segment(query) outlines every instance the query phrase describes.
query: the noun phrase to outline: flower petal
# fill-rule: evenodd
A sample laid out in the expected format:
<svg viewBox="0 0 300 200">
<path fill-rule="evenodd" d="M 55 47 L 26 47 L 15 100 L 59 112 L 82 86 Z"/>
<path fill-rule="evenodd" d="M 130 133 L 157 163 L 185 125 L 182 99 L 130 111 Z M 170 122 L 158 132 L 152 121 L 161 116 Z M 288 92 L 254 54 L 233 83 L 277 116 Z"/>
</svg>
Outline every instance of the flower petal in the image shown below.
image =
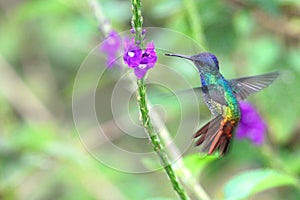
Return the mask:
<svg viewBox="0 0 300 200">
<path fill-rule="evenodd" d="M 125 50 L 123 57 L 124 62 L 130 67 L 132 68 L 136 67 L 140 64 L 142 56 L 142 51 L 139 47 L 135 45 L 134 40 L 135 39 L 133 39 L 125 41 L 124 46 L 124 52 Z"/>
<path fill-rule="evenodd" d="M 100 47 L 100 49 L 104 52 L 109 53 L 107 54 L 112 54 L 116 53 L 119 49 L 121 45 L 121 38 L 116 31 L 111 31 L 108 36 L 103 42 Z"/>
<path fill-rule="evenodd" d="M 257 145 L 261 145 L 264 141 L 266 129 L 266 125 L 265 123 L 259 114 L 253 106 L 248 102 L 243 101 L 239 103 L 241 111 L 241 118 L 236 134 L 236 138 L 238 139 L 242 139 L 246 138 L 250 139 L 253 144 Z"/>
<path fill-rule="evenodd" d="M 142 68 L 136 67 L 135 69 L 134 67 L 134 72 L 136 76 L 138 79 L 142 79 L 144 77 L 148 70 L 147 68 Z"/>
<path fill-rule="evenodd" d="M 155 51 L 155 47 L 153 41 L 147 44 L 145 50 L 140 49 L 134 42 L 134 41 L 133 37 L 131 40 L 126 39 L 128 40 L 124 43 L 124 52 L 123 59 L 126 64 L 131 68 L 134 68 L 134 72 L 137 78 L 139 79 L 143 78 L 149 69 L 154 67 L 155 64 L 157 60 L 157 56 Z"/>
</svg>

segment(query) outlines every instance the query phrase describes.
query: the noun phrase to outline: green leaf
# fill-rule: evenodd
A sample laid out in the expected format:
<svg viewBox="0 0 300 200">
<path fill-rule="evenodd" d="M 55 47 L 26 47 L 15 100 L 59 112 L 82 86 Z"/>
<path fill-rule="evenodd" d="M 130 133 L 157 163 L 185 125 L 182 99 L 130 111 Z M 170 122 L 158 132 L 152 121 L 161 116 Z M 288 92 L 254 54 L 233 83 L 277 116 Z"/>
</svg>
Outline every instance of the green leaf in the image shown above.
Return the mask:
<svg viewBox="0 0 300 200">
<path fill-rule="evenodd" d="M 198 153 L 194 153 L 196 154 L 189 155 L 183 158 L 184 162 L 187 167 L 191 172 L 193 174 L 196 176 L 200 175 L 200 174 L 207 165 L 218 158 L 218 156 L 219 155 L 215 154 L 208 156 L 202 156 Z"/>
<path fill-rule="evenodd" d="M 260 192 L 269 189 L 282 186 L 291 185 L 295 186 L 299 183 L 297 179 L 289 175 L 270 169 L 258 169 L 255 170 L 244 172 L 234 177 L 228 181 L 224 188 L 225 200 L 234 200 L 243 199 Z"/>
</svg>

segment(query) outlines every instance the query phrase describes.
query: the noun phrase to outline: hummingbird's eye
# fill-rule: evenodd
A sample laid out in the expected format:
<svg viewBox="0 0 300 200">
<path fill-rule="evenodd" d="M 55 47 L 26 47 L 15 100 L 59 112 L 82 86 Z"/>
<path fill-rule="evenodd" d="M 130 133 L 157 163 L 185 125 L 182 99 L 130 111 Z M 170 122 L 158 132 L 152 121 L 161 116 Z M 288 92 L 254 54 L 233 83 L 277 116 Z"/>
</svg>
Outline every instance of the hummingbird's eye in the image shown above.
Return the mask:
<svg viewBox="0 0 300 200">
<path fill-rule="evenodd" d="M 219 63 L 217 57 L 213 54 L 209 53 L 209 58 L 211 63 L 212 62 L 214 65 L 215 66 L 219 69 Z"/>
<path fill-rule="evenodd" d="M 204 52 L 199 54 L 198 53 L 197 57 L 199 60 L 211 66 L 212 67 L 217 67 L 215 68 L 219 69 L 219 63 L 217 57 L 213 54 L 208 52 Z"/>
</svg>

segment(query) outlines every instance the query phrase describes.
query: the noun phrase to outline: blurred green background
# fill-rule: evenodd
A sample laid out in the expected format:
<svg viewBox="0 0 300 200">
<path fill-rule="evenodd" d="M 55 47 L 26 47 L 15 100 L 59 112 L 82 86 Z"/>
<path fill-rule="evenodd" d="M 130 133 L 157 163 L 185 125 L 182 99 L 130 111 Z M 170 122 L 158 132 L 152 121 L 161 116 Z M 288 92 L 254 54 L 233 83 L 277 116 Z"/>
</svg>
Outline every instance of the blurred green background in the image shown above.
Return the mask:
<svg viewBox="0 0 300 200">
<path fill-rule="evenodd" d="M 146 174 L 131 174 L 119 172 L 101 164 L 91 157 L 80 143 L 72 117 L 72 90 L 76 74 L 85 57 L 103 38 L 98 29 L 99 25 L 90 6 L 90 1 L 80 0 L 16 0 L 10 1 L 0 0 L 0 7 L 0 173 L 0 199 L 160 199 L 177 199 L 176 195 L 163 171 Z M 300 102 L 300 2 L 296 0 L 272 0 L 266 1 L 244 0 L 144 0 L 143 5 L 144 26 L 170 28 L 188 35 L 207 50 L 216 54 L 221 64 L 221 70 L 225 77 L 232 78 L 240 76 L 253 75 L 277 70 L 282 72 L 281 77 L 269 88 L 250 98 L 268 124 L 267 143 L 261 147 L 256 147 L 247 141 L 239 141 L 234 143 L 228 156 L 209 162 L 200 174 L 194 174 L 213 199 L 226 199 L 224 185 L 235 175 L 248 169 L 267 168 L 274 169 L 291 177 L 299 182 L 300 168 Z M 122 31 L 130 29 L 131 11 L 130 0 L 99 0 L 99 5 L 115 30 Z M 248 199 L 300 199 L 299 183 L 274 188 L 254 195 Z M 187 161 L 192 170 L 200 164 L 198 159 L 191 159 Z M 209 112 L 205 112 L 203 120 L 209 119 Z M 191 71 L 191 76 L 196 77 L 195 71 Z"/>
</svg>

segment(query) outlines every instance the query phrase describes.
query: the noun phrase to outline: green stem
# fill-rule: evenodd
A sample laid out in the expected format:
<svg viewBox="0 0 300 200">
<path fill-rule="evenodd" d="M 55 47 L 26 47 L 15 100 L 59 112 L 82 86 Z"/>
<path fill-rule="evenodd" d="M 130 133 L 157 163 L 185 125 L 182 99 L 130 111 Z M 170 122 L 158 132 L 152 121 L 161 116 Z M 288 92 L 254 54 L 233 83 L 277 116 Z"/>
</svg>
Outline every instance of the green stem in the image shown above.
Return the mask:
<svg viewBox="0 0 300 200">
<path fill-rule="evenodd" d="M 132 0 L 132 15 L 133 13 L 131 24 L 132 22 L 132 27 L 134 28 L 135 32 L 135 41 L 137 45 L 140 45 L 142 38 L 142 29 L 143 19 L 141 9 L 141 1 L 139 0 Z"/>
<path fill-rule="evenodd" d="M 172 143 L 172 139 L 169 132 L 165 126 L 161 128 L 159 124 L 161 124 L 161 119 L 157 112 L 153 111 L 151 114 L 152 119 L 154 127 L 160 127 L 160 130 L 159 135 L 163 144 L 169 144 L 168 148 L 166 149 L 168 154 L 172 160 L 176 160 L 173 165 L 175 171 L 178 176 L 179 180 L 183 183 L 183 185 L 191 191 L 196 199 L 199 200 L 210 200 L 210 198 L 208 195 L 199 183 L 195 177 L 185 165 L 184 161 L 183 161 L 182 157 L 180 157 L 181 153 L 180 151 L 175 144 Z M 151 103 L 147 103 L 149 104 L 147 105 L 151 107 Z"/>
<path fill-rule="evenodd" d="M 202 23 L 199 17 L 195 0 L 184 0 L 183 2 L 186 10 L 186 14 L 190 25 L 192 34 L 192 38 L 204 49 L 204 36 L 202 28 Z"/>
<path fill-rule="evenodd" d="M 288 175 L 295 178 L 296 179 L 298 178 L 296 174 L 292 173 L 284 162 L 276 155 L 275 156 L 274 149 L 273 150 L 269 143 L 265 143 L 261 148 L 261 153 L 263 156 L 267 161 L 269 165 L 272 169 L 275 169 Z M 300 181 L 298 181 L 296 185 L 297 188 L 300 189 Z"/>
<path fill-rule="evenodd" d="M 264 158 L 265 158 L 268 163 L 270 167 L 278 170 L 291 175 L 293 175 L 295 174 L 291 174 L 291 173 L 285 163 L 281 160 L 279 158 L 276 154 L 275 156 L 274 149 L 269 145 L 271 144 L 265 143 L 261 148 L 261 153 Z"/>
<path fill-rule="evenodd" d="M 158 135 L 153 127 L 149 114 L 149 112 L 146 101 L 146 88 L 143 79 L 137 81 L 138 87 L 138 89 L 137 98 L 141 114 L 142 120 L 143 125 L 150 138 L 151 141 L 154 149 L 158 155 L 160 159 L 160 161 L 164 168 L 172 184 L 174 189 L 178 194 L 182 200 L 186 200 L 188 199 L 187 195 L 185 191 L 181 185 L 174 170 L 173 170 L 172 166 L 169 161 L 169 159 L 164 147 L 159 138 Z"/>
<path fill-rule="evenodd" d="M 185 191 L 181 185 L 174 170 L 170 162 L 164 146 L 161 142 L 159 137 L 153 126 L 149 115 L 149 111 L 146 100 L 146 87 L 144 83 L 144 79 L 139 79 L 141 80 L 137 80 L 138 89 L 137 94 L 137 98 L 142 120 L 143 125 L 152 143 L 153 147 L 159 158 L 161 163 L 165 170 L 169 178 L 174 189 L 182 200 L 187 200 L 189 199 Z M 132 0 L 132 11 L 133 15 L 132 20 L 132 26 L 135 31 L 135 43 L 140 46 L 142 42 L 142 25 L 143 21 L 141 9 L 141 0 Z"/>
<path fill-rule="evenodd" d="M 109 33 L 112 29 L 110 22 L 109 24 L 103 12 L 101 7 L 96 0 L 88 0 L 90 6 L 94 13 L 94 15 L 98 23 L 99 23 L 99 27 L 101 28 L 101 32 L 102 32 L 104 37 L 107 37 Z"/>
</svg>

